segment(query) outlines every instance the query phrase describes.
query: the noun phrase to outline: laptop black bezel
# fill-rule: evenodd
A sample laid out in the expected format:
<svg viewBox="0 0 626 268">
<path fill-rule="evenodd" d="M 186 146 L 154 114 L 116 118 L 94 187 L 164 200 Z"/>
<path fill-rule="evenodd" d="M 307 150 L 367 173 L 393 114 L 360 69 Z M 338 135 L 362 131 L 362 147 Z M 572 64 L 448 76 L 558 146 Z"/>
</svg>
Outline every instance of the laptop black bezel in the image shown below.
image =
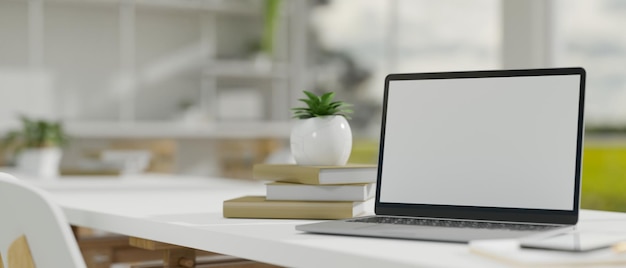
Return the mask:
<svg viewBox="0 0 626 268">
<path fill-rule="evenodd" d="M 383 109 L 379 149 L 377 188 L 375 204 L 375 214 L 382 215 L 463 219 L 480 220 L 524 222 L 558 224 L 577 224 L 579 212 L 582 155 L 583 149 L 584 121 L 584 106 L 586 73 L 584 69 L 579 67 L 572 68 L 529 69 L 509 70 L 469 71 L 459 72 L 417 73 L 391 74 L 386 77 L 385 82 Z M 381 176 L 384 166 L 383 161 L 384 153 L 384 140 L 386 128 L 387 103 L 389 91 L 389 82 L 397 80 L 451 79 L 464 78 L 507 77 L 532 76 L 552 76 L 555 75 L 580 75 L 578 123 L 578 134 L 576 147 L 575 180 L 575 191 L 573 203 L 573 210 L 554 210 L 510 208 L 463 206 L 390 203 L 384 203 L 380 201 L 380 193 L 382 186 Z"/>
</svg>

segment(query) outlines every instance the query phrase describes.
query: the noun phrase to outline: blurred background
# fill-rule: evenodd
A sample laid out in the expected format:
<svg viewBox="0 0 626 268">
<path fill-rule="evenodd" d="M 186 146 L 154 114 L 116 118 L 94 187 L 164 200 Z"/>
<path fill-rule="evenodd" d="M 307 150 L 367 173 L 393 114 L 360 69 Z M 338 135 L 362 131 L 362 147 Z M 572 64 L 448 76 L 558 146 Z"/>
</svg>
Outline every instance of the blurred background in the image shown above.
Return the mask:
<svg viewBox="0 0 626 268">
<path fill-rule="evenodd" d="M 355 141 L 350 162 L 376 163 L 384 78 L 387 73 L 580 66 L 587 70 L 586 130 L 583 175 L 583 207 L 626 211 L 626 34 L 626 0 L 558 0 L 552 1 L 464 0 L 175 0 L 0 0 L 0 134 L 20 127 L 19 115 L 61 121 L 69 138 L 61 160 L 62 174 L 101 174 L 147 172 L 250 178 L 253 163 L 282 162 L 289 160 L 288 141 L 291 122 L 289 108 L 297 106 L 303 89 L 317 92 L 336 91 L 337 98 L 354 104 L 355 114 L 350 122 Z M 8 151 L 0 154 L 0 163 L 9 167 L 15 164 L 15 156 Z"/>
</svg>

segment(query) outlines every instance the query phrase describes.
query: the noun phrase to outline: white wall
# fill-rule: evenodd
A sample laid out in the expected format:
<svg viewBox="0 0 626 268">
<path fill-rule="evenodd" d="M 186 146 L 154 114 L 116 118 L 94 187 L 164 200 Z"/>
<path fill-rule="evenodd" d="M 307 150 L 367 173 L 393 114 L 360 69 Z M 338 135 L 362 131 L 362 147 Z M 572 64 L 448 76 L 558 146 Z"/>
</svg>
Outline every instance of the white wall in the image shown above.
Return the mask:
<svg viewBox="0 0 626 268">
<path fill-rule="evenodd" d="M 0 68 L 4 68 L 8 67 L 15 68 L 26 68 L 28 63 L 28 38 L 27 17 L 24 15 L 27 14 L 27 9 L 25 3 L 1 1 L 0 2 Z"/>
</svg>

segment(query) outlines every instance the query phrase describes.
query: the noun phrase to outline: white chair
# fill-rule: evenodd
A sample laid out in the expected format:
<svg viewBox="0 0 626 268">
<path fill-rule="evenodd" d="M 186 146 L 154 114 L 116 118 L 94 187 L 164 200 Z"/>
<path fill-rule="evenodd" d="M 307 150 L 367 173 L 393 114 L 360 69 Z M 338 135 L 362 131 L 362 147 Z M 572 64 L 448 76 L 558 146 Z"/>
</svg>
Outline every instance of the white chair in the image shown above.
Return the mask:
<svg viewBox="0 0 626 268">
<path fill-rule="evenodd" d="M 60 208 L 53 203 L 46 193 L 27 184 L 8 174 L 0 173 L 0 268 L 26 268 L 35 267 L 39 268 L 52 267 L 86 267 L 75 239 L 67 222 Z"/>
</svg>

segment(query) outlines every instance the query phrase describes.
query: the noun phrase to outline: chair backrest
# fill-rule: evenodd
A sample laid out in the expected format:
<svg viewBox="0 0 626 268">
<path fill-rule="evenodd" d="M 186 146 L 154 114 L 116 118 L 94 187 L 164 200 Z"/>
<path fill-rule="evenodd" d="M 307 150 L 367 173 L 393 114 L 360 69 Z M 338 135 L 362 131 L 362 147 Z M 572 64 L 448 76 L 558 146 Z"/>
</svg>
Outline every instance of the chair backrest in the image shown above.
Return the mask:
<svg viewBox="0 0 626 268">
<path fill-rule="evenodd" d="M 40 268 L 51 267 L 86 267 L 75 239 L 61 209 L 50 199 L 46 193 L 8 174 L 0 173 L 0 257 L 0 268 L 3 260 L 5 268 L 36 267 Z"/>
</svg>

